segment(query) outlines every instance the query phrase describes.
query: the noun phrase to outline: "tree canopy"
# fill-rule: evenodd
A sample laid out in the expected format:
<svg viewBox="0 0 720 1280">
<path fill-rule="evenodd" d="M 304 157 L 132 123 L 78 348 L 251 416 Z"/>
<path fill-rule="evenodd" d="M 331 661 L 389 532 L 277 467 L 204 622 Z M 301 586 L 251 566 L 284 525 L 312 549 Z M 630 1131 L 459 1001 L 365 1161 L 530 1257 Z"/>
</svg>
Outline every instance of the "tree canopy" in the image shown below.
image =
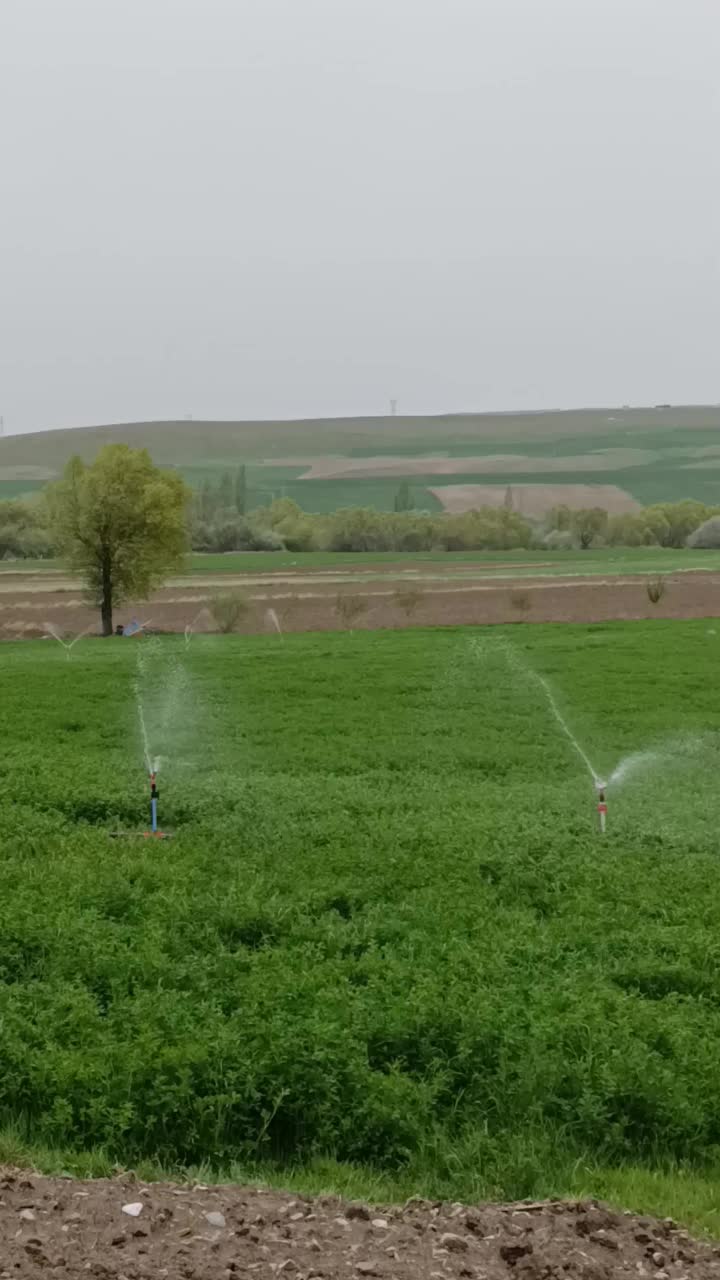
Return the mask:
<svg viewBox="0 0 720 1280">
<path fill-rule="evenodd" d="M 188 543 L 186 518 L 189 493 L 180 475 L 155 467 L 147 451 L 119 444 L 104 447 L 89 467 L 76 457 L 70 460 L 60 481 L 51 487 L 49 495 L 50 518 L 58 549 L 70 567 L 83 577 L 89 597 L 100 608 L 104 635 L 112 634 L 114 605 L 130 597 L 145 598 L 167 575 L 181 567 Z"/>
</svg>

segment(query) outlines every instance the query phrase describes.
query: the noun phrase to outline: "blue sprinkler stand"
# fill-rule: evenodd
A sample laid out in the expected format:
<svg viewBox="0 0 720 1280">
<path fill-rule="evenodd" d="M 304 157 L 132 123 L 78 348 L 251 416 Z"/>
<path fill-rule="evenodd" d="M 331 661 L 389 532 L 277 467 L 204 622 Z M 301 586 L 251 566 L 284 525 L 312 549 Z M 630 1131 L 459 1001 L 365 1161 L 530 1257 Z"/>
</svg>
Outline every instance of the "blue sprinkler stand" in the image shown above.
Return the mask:
<svg viewBox="0 0 720 1280">
<path fill-rule="evenodd" d="M 130 832 L 111 832 L 110 835 L 114 838 L 122 838 L 141 837 L 147 839 L 165 840 L 171 838 L 173 833 L 158 829 L 158 808 L 159 792 L 157 788 L 157 773 L 153 771 L 149 774 L 150 788 L 150 812 L 151 822 L 149 830 Z"/>
<path fill-rule="evenodd" d="M 171 833 L 164 832 L 158 829 L 158 805 L 159 793 L 157 787 L 157 776 L 155 771 L 150 772 L 150 794 L 151 826 L 150 830 L 144 833 L 146 838 L 162 839 L 169 838 Z"/>
</svg>

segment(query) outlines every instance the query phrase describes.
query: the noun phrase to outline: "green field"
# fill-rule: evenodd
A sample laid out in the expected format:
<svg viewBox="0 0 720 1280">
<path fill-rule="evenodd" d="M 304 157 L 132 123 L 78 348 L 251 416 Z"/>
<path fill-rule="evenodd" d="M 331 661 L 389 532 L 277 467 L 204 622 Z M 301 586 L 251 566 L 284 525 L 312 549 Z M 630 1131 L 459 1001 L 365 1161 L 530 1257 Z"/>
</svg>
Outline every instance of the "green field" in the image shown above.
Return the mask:
<svg viewBox="0 0 720 1280">
<path fill-rule="evenodd" d="M 422 417 L 324 419 L 300 421 L 209 422 L 203 421 L 152 422 L 44 432 L 0 438 L 0 498 L 40 489 L 49 473 L 58 473 L 73 452 L 91 460 L 103 443 L 118 441 L 146 446 L 159 464 L 177 467 L 194 487 L 242 464 L 246 464 L 250 506 L 267 505 L 273 497 L 290 496 L 308 511 L 325 512 L 348 506 L 369 506 L 391 511 L 401 476 L 301 480 L 309 462 L 318 458 L 407 457 L 414 469 L 409 474 L 417 507 L 436 511 L 440 505 L 428 488 L 446 484 L 491 483 L 505 490 L 508 484 L 612 484 L 626 490 L 643 504 L 692 497 L 714 506 L 720 498 L 720 406 L 678 406 L 664 409 L 605 409 L 536 413 L 468 414 Z M 434 472 L 431 461 L 415 474 L 419 459 L 437 455 L 480 458 L 495 454 L 521 455 L 530 460 L 526 470 L 446 476 Z M 649 451 L 651 455 L 639 462 L 628 455 L 619 467 L 601 454 L 619 449 Z M 594 464 L 568 468 L 562 459 L 584 457 L 595 454 Z M 552 466 L 557 458 L 557 470 L 537 472 L 531 462 L 536 459 Z"/>
<path fill-rule="evenodd" d="M 435 566 L 439 574 L 451 568 L 454 577 L 460 570 L 474 576 L 487 571 L 489 575 L 521 577 L 540 576 L 654 574 L 658 573 L 720 570 L 720 552 L 708 550 L 670 549 L 658 547 L 621 548 L 614 547 L 579 551 L 533 551 L 401 552 L 236 552 L 220 554 L 192 554 L 188 560 L 188 572 L 200 576 L 224 574 L 266 574 L 274 572 L 353 569 L 353 578 L 362 576 L 362 568 L 382 574 L 392 566 L 400 566 L 403 573 L 427 571 L 427 566 Z M 60 562 L 52 560 L 0 560 L 0 575 L 64 572 Z"/>
<path fill-rule="evenodd" d="M 500 576 L 526 577 L 535 576 L 655 574 L 669 572 L 708 571 L 720 569 L 720 551 L 642 547 L 638 548 L 606 548 L 583 551 L 538 552 L 525 550 L 449 552 L 263 552 L 215 554 L 194 554 L 191 559 L 191 571 L 200 575 L 212 573 L 245 574 L 287 570 L 340 569 L 352 566 L 354 580 L 361 565 L 382 573 L 388 566 L 401 566 L 403 574 L 433 564 L 441 575 L 445 569 L 453 569 L 453 577 L 460 569 L 475 577 L 481 571 Z"/>
<path fill-rule="evenodd" d="M 720 687 L 713 681 L 720 641 L 711 623 L 658 623 L 606 625 L 241 638 L 80 642 L 69 661 L 51 641 L 4 645 L 0 653 L 3 716 L 0 933 L 0 1116 L 22 1150 L 57 1149 L 68 1166 L 91 1150 L 96 1160 L 250 1170 L 304 1185 L 351 1184 L 476 1198 L 595 1191 L 720 1227 L 711 1189 L 720 1161 L 720 970 L 717 823 Z M 542 675 L 598 772 L 609 774 L 626 754 L 653 749 L 657 757 L 609 792 L 609 832 L 598 836 L 592 780 L 557 723 L 533 670 Z M 141 687 L 151 755 L 161 754 L 161 818 L 176 834 L 167 843 L 109 837 L 146 826 L 146 784 L 134 692 Z"/>
</svg>

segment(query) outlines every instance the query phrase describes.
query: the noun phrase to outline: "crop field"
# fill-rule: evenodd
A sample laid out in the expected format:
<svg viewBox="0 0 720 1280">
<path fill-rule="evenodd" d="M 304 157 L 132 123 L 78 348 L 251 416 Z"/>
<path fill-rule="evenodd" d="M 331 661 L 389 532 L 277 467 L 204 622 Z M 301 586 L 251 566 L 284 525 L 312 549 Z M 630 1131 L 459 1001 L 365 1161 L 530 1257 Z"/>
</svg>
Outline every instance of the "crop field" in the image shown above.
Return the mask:
<svg viewBox="0 0 720 1280">
<path fill-rule="evenodd" d="M 302 573 L 324 570 L 344 573 L 385 572 L 388 567 L 411 574 L 431 565 L 439 572 L 455 573 L 464 569 L 471 572 L 509 573 L 512 577 L 537 576 L 656 574 L 660 573 L 720 570 L 720 551 L 663 548 L 651 546 L 630 548 L 615 547 L 584 550 L 536 551 L 523 549 L 506 551 L 341 552 L 319 551 L 302 552 L 292 551 L 261 552 L 195 553 L 188 557 L 187 570 L 192 576 L 266 574 L 277 571 L 297 570 Z M 51 580 L 54 573 L 64 578 L 68 575 L 58 560 L 0 560 L 0 572 L 9 582 L 18 577 L 25 579 L 35 574 Z"/>
<path fill-rule="evenodd" d="M 517 486 L 529 511 L 563 502 L 577 506 L 578 486 L 601 486 L 609 505 L 623 507 L 692 497 L 714 506 L 720 493 L 720 406 L 675 406 L 663 408 L 602 409 L 554 412 L 324 419 L 300 421 L 234 422 L 181 421 L 122 424 L 12 436 L 0 439 L 0 499 L 36 490 L 58 474 L 72 453 L 91 460 L 103 444 L 119 441 L 148 448 L 157 463 L 179 469 L 194 488 L 243 463 L 247 467 L 248 502 L 254 508 L 286 495 L 310 512 L 326 512 L 350 505 L 392 510 L 399 482 L 408 479 L 416 507 L 434 511 L 453 498 L 444 492 L 449 487 L 468 488 L 467 505 L 473 505 L 471 486 L 495 486 L 501 503 L 508 486 Z"/>
<path fill-rule="evenodd" d="M 31 1150 L 99 1151 L 125 1165 L 151 1158 L 170 1166 L 297 1168 L 332 1158 L 434 1194 L 520 1196 L 597 1189 L 629 1166 L 656 1177 L 679 1164 L 698 1179 L 717 1166 L 720 1143 L 720 972 L 717 796 L 720 638 L 711 622 L 651 623 L 280 636 L 81 641 L 69 656 L 49 641 L 7 645 L 0 650 L 3 717 L 0 930 L 0 1114 Z M 175 833 L 170 841 L 147 840 L 147 761 L 159 759 L 160 825 Z M 608 832 L 597 832 L 593 781 L 580 751 L 609 782 Z"/>
</svg>

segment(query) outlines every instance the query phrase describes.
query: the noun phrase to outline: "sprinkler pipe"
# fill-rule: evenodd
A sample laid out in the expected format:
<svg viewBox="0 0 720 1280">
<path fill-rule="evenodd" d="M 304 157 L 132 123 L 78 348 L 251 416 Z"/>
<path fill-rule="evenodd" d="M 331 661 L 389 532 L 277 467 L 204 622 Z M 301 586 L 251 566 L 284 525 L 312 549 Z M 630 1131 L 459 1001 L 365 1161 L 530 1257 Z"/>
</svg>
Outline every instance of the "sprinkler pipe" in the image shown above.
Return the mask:
<svg viewBox="0 0 720 1280">
<path fill-rule="evenodd" d="M 606 830 L 607 814 L 607 809 L 606 794 L 607 784 L 596 779 L 596 787 L 598 799 L 597 808 L 599 820 L 599 827 L 601 834 L 605 834 Z"/>
<path fill-rule="evenodd" d="M 150 798 L 151 820 L 151 834 L 154 836 L 158 834 L 157 815 L 157 810 L 159 794 L 157 787 L 157 775 L 155 771 L 151 771 L 149 776 L 150 782 Z"/>
</svg>

